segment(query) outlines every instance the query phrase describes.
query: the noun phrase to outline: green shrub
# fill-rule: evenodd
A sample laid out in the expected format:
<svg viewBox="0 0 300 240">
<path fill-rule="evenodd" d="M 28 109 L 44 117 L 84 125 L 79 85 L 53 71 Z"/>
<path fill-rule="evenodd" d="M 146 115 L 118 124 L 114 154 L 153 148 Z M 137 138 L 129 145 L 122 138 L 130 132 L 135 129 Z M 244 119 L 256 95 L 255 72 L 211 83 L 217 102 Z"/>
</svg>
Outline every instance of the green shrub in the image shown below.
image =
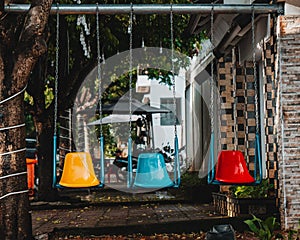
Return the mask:
<svg viewBox="0 0 300 240">
<path fill-rule="evenodd" d="M 269 184 L 269 183 L 267 179 L 264 179 L 261 184 L 254 186 L 234 186 L 230 188 L 230 193 L 235 196 L 233 197 L 240 198 L 264 198 L 268 197 L 270 192 L 274 191 L 274 187 L 273 184 Z"/>
<path fill-rule="evenodd" d="M 261 240 L 271 240 L 274 236 L 275 238 L 275 230 L 279 229 L 280 225 L 276 220 L 276 218 L 274 217 L 268 217 L 267 219 L 263 220 L 260 219 L 253 215 L 253 219 L 246 220 L 244 221 L 248 226 L 253 233 Z"/>
</svg>

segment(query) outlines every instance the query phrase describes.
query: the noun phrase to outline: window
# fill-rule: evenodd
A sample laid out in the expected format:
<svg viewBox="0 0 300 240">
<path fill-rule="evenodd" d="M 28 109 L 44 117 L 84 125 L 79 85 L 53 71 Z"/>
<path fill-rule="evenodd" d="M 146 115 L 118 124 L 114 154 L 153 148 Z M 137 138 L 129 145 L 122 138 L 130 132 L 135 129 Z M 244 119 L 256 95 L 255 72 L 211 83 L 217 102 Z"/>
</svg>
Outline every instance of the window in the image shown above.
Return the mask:
<svg viewBox="0 0 300 240">
<path fill-rule="evenodd" d="M 174 125 L 174 103 L 174 99 L 172 98 L 161 98 L 160 103 L 161 108 L 171 110 L 171 112 L 169 113 L 162 113 L 161 116 L 160 124 L 163 126 Z M 176 98 L 176 125 L 179 125 L 181 120 L 181 98 Z"/>
</svg>

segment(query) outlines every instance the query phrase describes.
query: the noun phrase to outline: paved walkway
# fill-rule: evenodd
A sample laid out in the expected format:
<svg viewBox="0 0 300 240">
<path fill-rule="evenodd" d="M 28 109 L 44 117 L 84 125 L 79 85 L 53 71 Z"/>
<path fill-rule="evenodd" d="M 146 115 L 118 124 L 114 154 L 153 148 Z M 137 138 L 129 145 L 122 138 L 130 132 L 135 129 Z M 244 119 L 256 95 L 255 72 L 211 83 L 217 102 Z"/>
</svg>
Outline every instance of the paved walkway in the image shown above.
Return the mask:
<svg viewBox="0 0 300 240">
<path fill-rule="evenodd" d="M 81 200 L 78 202 L 60 202 L 50 203 L 32 202 L 32 217 L 33 233 L 36 239 L 51 239 L 51 235 L 68 233 L 89 235 L 114 234 L 142 233 L 147 234 L 162 232 L 190 232 L 194 231 L 207 230 L 216 223 L 225 222 L 230 218 L 221 216 L 215 213 L 213 207 L 209 204 L 191 203 L 187 203 L 181 200 L 171 198 L 164 193 L 163 198 L 157 198 L 157 194 L 143 194 L 136 196 L 114 194 L 109 193 L 101 196 L 86 194 L 80 196 Z"/>
</svg>

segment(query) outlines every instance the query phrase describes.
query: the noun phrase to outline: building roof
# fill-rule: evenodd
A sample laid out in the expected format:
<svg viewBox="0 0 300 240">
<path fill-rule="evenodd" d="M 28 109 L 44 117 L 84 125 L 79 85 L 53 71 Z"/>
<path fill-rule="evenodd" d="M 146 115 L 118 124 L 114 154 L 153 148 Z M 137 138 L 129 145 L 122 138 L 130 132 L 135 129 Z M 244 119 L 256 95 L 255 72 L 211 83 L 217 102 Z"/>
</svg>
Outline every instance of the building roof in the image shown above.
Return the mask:
<svg viewBox="0 0 300 240">
<path fill-rule="evenodd" d="M 217 57 L 219 57 L 228 53 L 231 52 L 232 47 L 238 44 L 246 35 L 251 29 L 251 14 L 214 14 L 214 40 L 213 44 L 215 48 L 214 52 Z M 188 34 L 198 34 L 203 31 L 207 31 L 207 36 L 210 37 L 211 35 L 211 14 L 196 14 L 191 16 L 188 29 Z M 226 0 L 222 1 L 218 1 L 217 4 L 221 4 L 234 3 L 234 0 Z M 195 3 L 199 4 L 203 3 L 204 4 L 210 3 L 212 1 L 202 0 L 196 0 Z M 254 3 L 262 3 L 267 4 L 271 1 L 265 0 L 258 0 Z M 261 18 L 266 16 L 258 15 L 255 20 L 257 22 Z M 243 2 L 240 0 L 236 0 L 237 4 Z M 248 1 L 244 1 L 246 5 L 249 4 Z"/>
</svg>

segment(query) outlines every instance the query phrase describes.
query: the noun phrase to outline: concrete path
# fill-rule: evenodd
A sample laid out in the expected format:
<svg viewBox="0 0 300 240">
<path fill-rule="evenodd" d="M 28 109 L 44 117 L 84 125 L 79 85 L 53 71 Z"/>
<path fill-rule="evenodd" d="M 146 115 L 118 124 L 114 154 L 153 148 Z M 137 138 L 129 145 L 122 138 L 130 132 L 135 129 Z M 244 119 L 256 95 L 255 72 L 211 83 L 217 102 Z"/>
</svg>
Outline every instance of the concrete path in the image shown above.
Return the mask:
<svg viewBox="0 0 300 240">
<path fill-rule="evenodd" d="M 231 219 L 215 213 L 212 204 L 190 203 L 176 199 L 166 197 L 166 199 L 154 199 L 157 194 L 145 194 L 131 197 L 135 199 L 131 202 L 128 196 L 120 195 L 122 196 L 109 194 L 100 196 L 101 202 L 97 195 L 81 195 L 81 202 L 60 202 L 46 203 L 36 202 L 32 203 L 32 217 L 33 233 L 36 239 L 45 240 L 54 238 L 50 236 L 68 234 L 91 235 L 114 234 L 120 234 L 141 233 L 146 234 L 176 232 L 189 232 L 206 231 L 215 224 L 228 223 L 234 224 Z"/>
</svg>

